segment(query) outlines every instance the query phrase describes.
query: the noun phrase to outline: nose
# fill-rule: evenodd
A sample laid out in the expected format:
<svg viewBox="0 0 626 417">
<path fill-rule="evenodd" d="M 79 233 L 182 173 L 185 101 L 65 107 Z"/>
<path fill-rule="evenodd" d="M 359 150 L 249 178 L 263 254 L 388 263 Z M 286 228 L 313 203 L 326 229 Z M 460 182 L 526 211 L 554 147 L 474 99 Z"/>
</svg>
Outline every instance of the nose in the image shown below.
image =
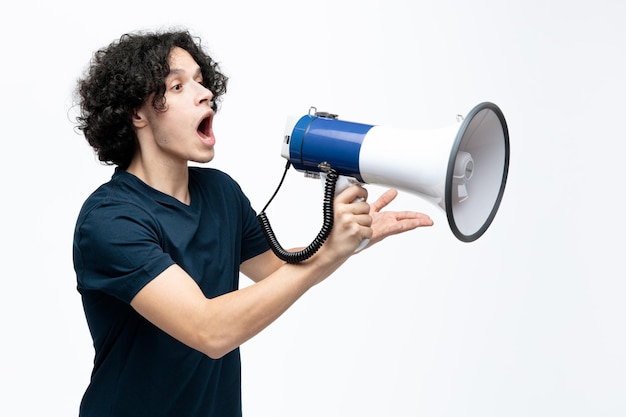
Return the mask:
<svg viewBox="0 0 626 417">
<path fill-rule="evenodd" d="M 211 107 L 212 107 L 212 102 L 214 94 L 213 95 L 212 91 L 207 88 L 203 85 L 199 83 L 196 85 L 198 86 L 197 101 L 198 104 L 202 104 L 206 102 L 208 102 Z"/>
</svg>

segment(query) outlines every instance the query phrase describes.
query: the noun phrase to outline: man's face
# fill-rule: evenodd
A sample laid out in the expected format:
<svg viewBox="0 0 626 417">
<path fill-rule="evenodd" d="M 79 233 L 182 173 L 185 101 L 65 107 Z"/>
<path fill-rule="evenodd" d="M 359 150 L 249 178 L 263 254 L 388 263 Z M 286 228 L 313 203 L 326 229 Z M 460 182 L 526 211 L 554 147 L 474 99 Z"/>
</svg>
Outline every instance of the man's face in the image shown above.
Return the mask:
<svg viewBox="0 0 626 417">
<path fill-rule="evenodd" d="M 162 158 L 164 162 L 185 164 L 189 161 L 202 162 L 210 162 L 214 156 L 215 137 L 212 128 L 212 124 L 214 113 L 211 108 L 213 95 L 211 91 L 202 85 L 202 76 L 200 68 L 188 52 L 181 48 L 176 47 L 171 51 L 169 60 L 170 72 L 165 81 L 165 90 L 166 110 L 160 112 L 151 107 L 151 98 L 137 111 L 145 117 L 148 122 L 146 126 L 138 128 L 137 134 L 149 139 L 151 151 L 150 158 Z"/>
</svg>

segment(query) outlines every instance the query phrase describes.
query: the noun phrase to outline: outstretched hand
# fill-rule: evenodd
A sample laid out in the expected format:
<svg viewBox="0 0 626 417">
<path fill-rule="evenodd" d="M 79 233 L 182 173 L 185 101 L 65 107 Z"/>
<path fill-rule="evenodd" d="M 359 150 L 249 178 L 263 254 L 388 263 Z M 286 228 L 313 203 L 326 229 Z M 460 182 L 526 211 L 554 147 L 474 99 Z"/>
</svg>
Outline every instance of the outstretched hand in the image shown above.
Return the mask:
<svg viewBox="0 0 626 417">
<path fill-rule="evenodd" d="M 385 207 L 395 199 L 399 192 L 394 189 L 389 189 L 384 193 L 374 202 L 370 204 L 370 215 L 372 218 L 372 227 L 373 234 L 368 247 L 384 239 L 389 236 L 401 233 L 425 226 L 432 226 L 434 221 L 426 214 L 410 211 L 382 211 Z"/>
</svg>

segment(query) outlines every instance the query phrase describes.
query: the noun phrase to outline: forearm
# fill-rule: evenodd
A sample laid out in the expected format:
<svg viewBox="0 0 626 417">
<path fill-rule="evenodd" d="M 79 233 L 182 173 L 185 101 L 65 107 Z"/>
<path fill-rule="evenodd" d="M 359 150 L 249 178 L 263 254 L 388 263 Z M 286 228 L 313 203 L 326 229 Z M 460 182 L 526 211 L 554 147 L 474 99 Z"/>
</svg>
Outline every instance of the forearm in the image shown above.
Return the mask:
<svg viewBox="0 0 626 417">
<path fill-rule="evenodd" d="M 237 291 L 229 293 L 211 300 L 207 300 L 202 322 L 197 325 L 201 330 L 201 343 L 209 356 L 218 357 L 230 351 L 256 335 L 276 320 L 313 286 L 324 279 L 335 269 L 330 265 L 326 268 L 319 267 L 317 262 L 313 261 L 308 264 L 285 264 L 261 281 Z"/>
<path fill-rule="evenodd" d="M 302 264 L 282 264 L 262 280 L 250 286 L 210 299 L 206 297 L 196 283 L 186 272 L 176 265 L 171 266 L 148 284 L 136 295 L 131 304 L 140 314 L 164 331 L 181 342 L 214 358 L 220 357 L 242 344 L 272 323 L 309 289 L 332 273 L 341 263 L 336 256 L 324 256 L 324 251 Z"/>
</svg>

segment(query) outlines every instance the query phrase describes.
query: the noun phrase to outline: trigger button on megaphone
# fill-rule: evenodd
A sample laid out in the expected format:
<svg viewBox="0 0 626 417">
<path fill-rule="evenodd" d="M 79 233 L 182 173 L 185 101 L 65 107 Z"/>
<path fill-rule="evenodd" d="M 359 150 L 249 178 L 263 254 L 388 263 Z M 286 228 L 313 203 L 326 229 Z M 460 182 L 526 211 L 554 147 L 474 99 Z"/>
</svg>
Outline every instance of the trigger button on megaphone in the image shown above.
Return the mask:
<svg viewBox="0 0 626 417">
<path fill-rule="evenodd" d="M 327 112 L 320 112 L 316 111 L 314 115 L 318 117 L 320 117 L 332 119 L 338 119 L 338 115 L 336 114 L 331 113 Z"/>
</svg>

